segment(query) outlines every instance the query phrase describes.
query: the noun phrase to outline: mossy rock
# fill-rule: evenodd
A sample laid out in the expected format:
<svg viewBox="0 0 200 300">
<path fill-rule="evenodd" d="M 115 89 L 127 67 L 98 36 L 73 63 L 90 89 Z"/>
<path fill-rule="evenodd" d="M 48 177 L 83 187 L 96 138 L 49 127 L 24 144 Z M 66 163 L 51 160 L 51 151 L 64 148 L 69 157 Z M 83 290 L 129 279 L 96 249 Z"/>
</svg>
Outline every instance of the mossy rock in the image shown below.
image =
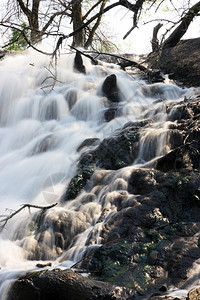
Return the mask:
<svg viewBox="0 0 200 300">
<path fill-rule="evenodd" d="M 81 191 L 82 190 L 84 189 L 88 181 L 92 176 L 95 170 L 95 166 L 93 165 L 89 166 L 84 166 L 80 168 L 79 169 L 77 175 L 74 176 L 71 180 L 69 184 L 68 188 L 64 197 L 64 201 L 67 201 L 75 199 Z"/>
<path fill-rule="evenodd" d="M 153 242 L 145 243 L 136 243 L 127 239 L 128 240 L 122 240 L 103 246 L 96 250 L 89 264 L 89 269 L 95 279 L 111 283 L 117 285 L 121 285 L 141 292 L 146 290 L 152 283 L 156 267 L 148 263 L 148 257 L 152 250 L 156 248 L 157 244 Z"/>
</svg>

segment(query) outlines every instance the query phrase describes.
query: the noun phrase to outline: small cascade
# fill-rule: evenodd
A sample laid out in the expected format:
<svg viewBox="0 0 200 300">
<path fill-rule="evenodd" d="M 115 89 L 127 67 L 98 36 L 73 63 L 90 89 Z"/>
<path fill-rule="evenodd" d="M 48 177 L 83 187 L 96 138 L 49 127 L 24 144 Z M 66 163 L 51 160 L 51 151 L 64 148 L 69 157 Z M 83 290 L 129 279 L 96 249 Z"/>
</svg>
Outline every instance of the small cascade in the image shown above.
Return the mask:
<svg viewBox="0 0 200 300">
<path fill-rule="evenodd" d="M 132 77 L 123 71 L 108 64 L 92 65 L 89 59 L 83 59 L 84 72 L 74 71 L 74 55 L 64 55 L 58 60 L 56 71 L 52 68 L 50 60 L 30 51 L 30 53 L 5 58 L 0 64 L 1 75 L 0 92 L 0 208 L 1 212 L 0 255 L 0 298 L 5 300 L 13 281 L 28 270 L 35 271 L 38 263 L 50 261 L 53 268 L 70 268 L 82 259 L 85 254 L 98 248 L 104 243 L 119 238 L 123 230 L 123 223 L 120 233 L 114 232 L 113 225 L 122 211 L 127 218 L 130 206 L 139 213 L 142 203 L 139 196 L 143 194 L 143 185 L 151 193 L 163 179 L 161 175 L 153 176 L 147 167 L 155 165 L 154 161 L 167 154 L 172 150 L 171 135 L 174 131 L 175 124 L 170 115 L 170 104 L 182 102 L 186 96 L 196 94 L 194 89 L 182 89 L 174 85 L 161 83 L 149 85 L 138 76 Z M 161 215 L 165 213 L 157 208 L 148 219 L 154 218 L 159 226 L 165 226 L 168 221 L 162 224 Z M 28 206 L 18 213 L 12 214 L 24 204 Z M 7 215 L 13 215 L 11 219 L 3 221 Z M 133 182 L 142 182 L 136 189 Z M 147 179 L 145 185 L 140 176 Z M 73 196 L 68 192 L 73 190 Z"/>
</svg>

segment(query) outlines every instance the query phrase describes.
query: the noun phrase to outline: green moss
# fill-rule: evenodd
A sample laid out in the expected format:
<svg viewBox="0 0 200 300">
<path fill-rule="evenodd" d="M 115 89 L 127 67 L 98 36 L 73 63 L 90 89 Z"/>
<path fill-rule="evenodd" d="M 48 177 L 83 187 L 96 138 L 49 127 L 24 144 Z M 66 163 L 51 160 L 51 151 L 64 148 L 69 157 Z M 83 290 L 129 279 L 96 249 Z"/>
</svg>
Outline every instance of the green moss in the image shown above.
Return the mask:
<svg viewBox="0 0 200 300">
<path fill-rule="evenodd" d="M 157 243 L 153 241 L 148 243 L 141 243 L 136 245 L 136 243 L 125 240 L 120 240 L 119 242 L 104 246 L 98 249 L 94 255 L 92 261 L 91 265 L 95 275 L 92 275 L 98 280 L 109 282 L 116 285 L 126 286 L 126 287 L 142 291 L 145 290 L 152 281 L 152 274 L 155 267 L 148 264 L 147 261 L 148 254 L 157 247 Z"/>
<path fill-rule="evenodd" d="M 86 185 L 88 181 L 92 176 L 95 170 L 95 166 L 93 165 L 89 166 L 83 166 L 79 168 L 77 175 L 76 175 L 72 178 L 70 182 L 67 190 L 65 196 L 64 200 L 66 201 L 71 200 L 76 198 L 81 191 Z"/>
</svg>

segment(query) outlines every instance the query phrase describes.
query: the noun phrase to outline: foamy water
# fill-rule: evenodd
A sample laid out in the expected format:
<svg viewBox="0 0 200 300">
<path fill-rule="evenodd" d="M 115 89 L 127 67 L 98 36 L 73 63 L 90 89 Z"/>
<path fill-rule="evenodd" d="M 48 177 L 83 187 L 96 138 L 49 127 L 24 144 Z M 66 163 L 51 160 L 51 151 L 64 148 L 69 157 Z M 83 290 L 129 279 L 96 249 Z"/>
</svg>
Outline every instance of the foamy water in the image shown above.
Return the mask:
<svg viewBox="0 0 200 300">
<path fill-rule="evenodd" d="M 116 208 L 112 200 L 120 190 L 124 190 L 125 196 L 128 200 L 127 183 L 130 173 L 133 168 L 169 151 L 167 133 L 169 125 L 166 121 L 165 104 L 158 100 L 180 100 L 192 90 L 182 89 L 170 84 L 162 84 L 148 85 L 138 77 L 133 77 L 120 70 L 107 64 L 95 66 L 85 59 L 86 75 L 74 72 L 73 67 L 74 54 L 64 55 L 59 59 L 56 67 L 46 56 L 31 52 L 24 55 L 17 55 L 5 58 L 0 64 L 1 77 L 0 84 L 0 214 L 5 216 L 20 208 L 22 204 L 46 206 L 56 203 L 59 204 L 46 212 L 44 223 L 47 228 L 42 237 L 38 238 L 37 217 L 40 213 L 38 209 L 24 209 L 7 222 L 0 234 L 0 298 L 5 299 L 12 280 L 27 270 L 34 270 L 38 262 L 52 261 L 52 267 L 70 267 L 80 260 L 87 249 L 101 244 L 100 234 L 102 227 L 116 212 Z M 142 132 L 138 159 L 131 166 L 115 171 L 102 170 L 94 174 L 92 179 L 93 185 L 88 193 L 82 192 L 75 200 L 60 204 L 60 198 L 66 190 L 71 178 L 76 174 L 77 165 L 81 152 L 77 152 L 78 147 L 86 138 L 97 138 L 101 140 L 112 135 L 115 131 L 128 122 L 141 120 L 153 117 L 155 121 L 153 125 Z M 107 123 L 104 119 L 104 113 L 108 103 L 107 99 L 102 95 L 101 87 L 106 75 L 116 74 L 119 88 L 123 99 L 121 103 L 121 115 Z M 66 244 L 65 250 L 57 246 L 53 224 L 68 221 L 66 236 L 69 240 L 61 242 Z M 87 244 L 88 236 L 94 236 L 92 245 Z M 104 210 L 104 219 L 99 221 L 100 216 Z"/>
</svg>

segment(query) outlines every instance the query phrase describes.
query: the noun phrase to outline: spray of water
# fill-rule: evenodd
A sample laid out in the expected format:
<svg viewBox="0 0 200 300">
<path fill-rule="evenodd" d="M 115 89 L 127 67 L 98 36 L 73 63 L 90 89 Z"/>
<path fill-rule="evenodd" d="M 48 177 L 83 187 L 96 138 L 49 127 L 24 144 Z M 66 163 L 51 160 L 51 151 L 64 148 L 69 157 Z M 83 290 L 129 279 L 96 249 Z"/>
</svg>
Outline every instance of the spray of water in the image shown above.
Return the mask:
<svg viewBox="0 0 200 300">
<path fill-rule="evenodd" d="M 37 262 L 52 260 L 52 266 L 69 267 L 76 263 L 84 254 L 87 249 L 102 244 L 100 233 L 104 224 L 116 213 L 117 208 L 114 200 L 117 194 L 123 203 L 131 197 L 127 191 L 127 182 L 131 171 L 138 164 L 143 164 L 169 151 L 168 138 L 168 124 L 166 120 L 166 108 L 165 101 L 181 100 L 188 91 L 169 84 L 146 85 L 139 77 L 133 77 L 118 69 L 105 63 L 100 66 L 93 66 L 89 60 L 84 59 L 86 74 L 77 73 L 73 69 L 74 55 L 63 55 L 54 67 L 50 59 L 30 51 L 26 54 L 8 57 L 0 62 L 1 81 L 0 86 L 0 198 L 0 209 L 1 215 L 9 215 L 23 204 L 46 206 L 58 202 L 57 206 L 48 211 L 39 211 L 33 208 L 23 210 L 8 221 L 1 232 L 0 237 L 0 299 L 6 299 L 6 295 L 12 280 L 28 269 L 34 269 Z M 93 138 L 101 140 L 110 136 L 128 122 L 137 122 L 150 119 L 155 120 L 140 133 L 139 155 L 133 165 L 116 171 L 103 170 L 95 172 L 92 178 L 90 187 L 87 191 L 83 191 L 76 199 L 64 203 L 60 201 L 71 179 L 76 173 L 78 161 L 83 150 L 76 152 L 79 146 L 86 138 Z M 105 122 L 104 115 L 105 111 L 108 107 L 108 99 L 102 94 L 101 87 L 106 76 L 114 73 L 117 77 L 119 89 L 122 97 L 120 104 L 120 114 L 109 122 Z"/>
</svg>

